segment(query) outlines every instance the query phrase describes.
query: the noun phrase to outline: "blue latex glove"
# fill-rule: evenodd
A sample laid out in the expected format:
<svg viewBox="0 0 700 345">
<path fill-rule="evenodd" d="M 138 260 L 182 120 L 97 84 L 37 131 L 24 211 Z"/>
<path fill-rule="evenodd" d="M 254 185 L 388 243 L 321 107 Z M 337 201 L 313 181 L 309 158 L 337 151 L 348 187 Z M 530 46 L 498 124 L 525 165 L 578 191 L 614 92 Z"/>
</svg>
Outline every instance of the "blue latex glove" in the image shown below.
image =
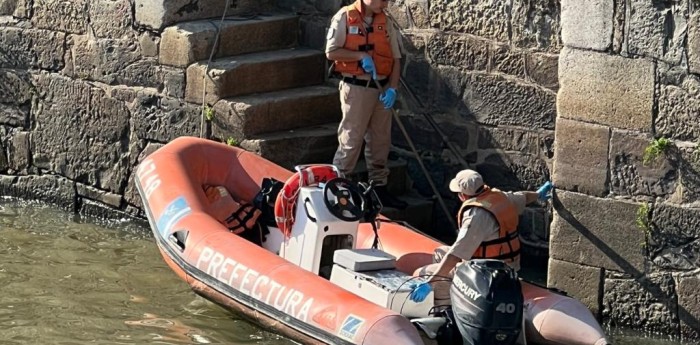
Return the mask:
<svg viewBox="0 0 700 345">
<path fill-rule="evenodd" d="M 409 295 L 410 300 L 417 303 L 423 302 L 428 295 L 432 290 L 430 283 L 426 282 L 420 283 L 414 283 L 410 286 L 412 291 Z"/>
<path fill-rule="evenodd" d="M 396 98 L 396 90 L 393 88 L 388 88 L 381 94 L 380 95 L 379 99 L 384 105 L 384 109 L 388 109 L 392 108 L 395 102 Z"/>
<path fill-rule="evenodd" d="M 372 78 L 376 80 L 377 78 L 377 74 L 375 66 L 371 56 L 367 55 L 360 60 L 360 62 L 361 66 L 365 72 L 372 74 Z"/>
<path fill-rule="evenodd" d="M 546 201 L 550 198 L 550 194 L 549 194 L 553 187 L 552 182 L 548 181 L 542 185 L 537 191 L 538 195 L 538 199 L 542 201 Z"/>
</svg>

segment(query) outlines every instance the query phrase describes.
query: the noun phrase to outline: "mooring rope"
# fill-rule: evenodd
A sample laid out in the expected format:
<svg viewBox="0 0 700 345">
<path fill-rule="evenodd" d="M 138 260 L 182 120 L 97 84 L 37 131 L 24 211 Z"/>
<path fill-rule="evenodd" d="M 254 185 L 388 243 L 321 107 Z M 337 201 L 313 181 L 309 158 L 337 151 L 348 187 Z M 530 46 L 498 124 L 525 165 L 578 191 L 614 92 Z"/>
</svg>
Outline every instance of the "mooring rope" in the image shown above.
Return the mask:
<svg viewBox="0 0 700 345">
<path fill-rule="evenodd" d="M 214 40 L 203 76 L 202 93 L 202 102 L 200 120 L 200 138 L 204 138 L 204 131 L 206 120 L 206 116 L 207 110 L 209 106 L 206 101 L 206 85 L 208 76 L 208 72 L 215 53 L 218 44 L 222 26 L 223 26 L 230 3 L 230 0 L 227 0 L 225 6 L 220 22 L 217 28 L 216 33 Z"/>
</svg>

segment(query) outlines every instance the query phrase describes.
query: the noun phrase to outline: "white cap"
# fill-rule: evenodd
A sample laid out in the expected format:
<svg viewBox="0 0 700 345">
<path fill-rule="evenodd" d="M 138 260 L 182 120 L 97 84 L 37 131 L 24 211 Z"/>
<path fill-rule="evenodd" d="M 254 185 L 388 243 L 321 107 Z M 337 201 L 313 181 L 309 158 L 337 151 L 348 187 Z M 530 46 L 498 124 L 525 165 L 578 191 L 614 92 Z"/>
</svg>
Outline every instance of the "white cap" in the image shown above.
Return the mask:
<svg viewBox="0 0 700 345">
<path fill-rule="evenodd" d="M 478 172 L 469 169 L 465 169 L 456 174 L 456 175 L 450 182 L 449 187 L 451 191 L 464 194 L 468 196 L 472 196 L 476 195 L 478 190 L 484 185 L 482 177 Z"/>
</svg>

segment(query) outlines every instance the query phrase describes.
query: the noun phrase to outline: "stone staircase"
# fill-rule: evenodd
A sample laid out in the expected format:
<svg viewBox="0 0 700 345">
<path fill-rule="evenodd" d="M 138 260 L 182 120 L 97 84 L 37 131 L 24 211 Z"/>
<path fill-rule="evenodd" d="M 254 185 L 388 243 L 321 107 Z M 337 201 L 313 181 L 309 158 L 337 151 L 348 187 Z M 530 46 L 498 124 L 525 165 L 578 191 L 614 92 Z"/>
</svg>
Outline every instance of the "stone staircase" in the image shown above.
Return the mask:
<svg viewBox="0 0 700 345">
<path fill-rule="evenodd" d="M 298 43 L 299 17 L 288 14 L 229 17 L 222 24 L 220 19 L 191 19 L 164 28 L 161 36 L 159 60 L 161 64 L 185 69 L 186 81 L 185 100 L 190 103 L 201 104 L 214 110 L 208 125 L 211 138 L 220 141 L 231 141 L 291 170 L 295 164 L 318 163 L 330 163 L 337 146 L 336 131 L 341 115 L 337 86 L 325 80 L 326 60 L 323 51 L 301 47 Z M 382 213 L 393 219 L 404 220 L 419 228 L 426 229 L 431 225 L 433 202 L 417 195 L 409 195 L 410 185 L 405 162 L 392 160 L 389 190 L 410 204 L 406 210 L 385 209 Z M 366 180 L 365 162 L 359 162 L 356 171 L 350 178 L 357 180 Z M 219 41 L 213 59 L 208 61 L 220 26 Z"/>
<path fill-rule="evenodd" d="M 178 23 L 163 30 L 159 63 L 186 69 L 185 100 L 190 103 L 205 104 L 214 110 L 210 124 L 211 136 L 216 140 L 225 141 L 231 138 L 242 147 L 255 152 L 291 170 L 296 163 L 329 162 L 337 145 L 336 128 L 341 116 L 337 88 L 325 83 L 325 57 L 322 51 L 298 46 L 299 16 L 286 14 L 271 14 L 245 17 L 229 17 L 222 23 L 216 19 L 203 19 Z M 220 26 L 219 43 L 210 63 L 209 58 Z"/>
</svg>

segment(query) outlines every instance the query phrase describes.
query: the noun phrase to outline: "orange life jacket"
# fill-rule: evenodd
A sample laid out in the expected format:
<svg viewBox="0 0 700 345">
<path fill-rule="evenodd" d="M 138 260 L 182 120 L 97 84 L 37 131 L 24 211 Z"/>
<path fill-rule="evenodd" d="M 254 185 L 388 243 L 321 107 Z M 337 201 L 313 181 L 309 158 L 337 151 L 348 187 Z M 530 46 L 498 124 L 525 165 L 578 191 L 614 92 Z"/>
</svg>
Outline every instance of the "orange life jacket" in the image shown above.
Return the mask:
<svg viewBox="0 0 700 345">
<path fill-rule="evenodd" d="M 207 186 L 203 189 L 210 203 L 209 213 L 216 219 L 223 224 L 232 232 L 236 234 L 241 234 L 246 231 L 252 230 L 261 214 L 261 211 L 256 208 L 251 204 L 247 203 L 240 203 L 234 200 L 224 186 Z"/>
<path fill-rule="evenodd" d="M 494 240 L 486 241 L 482 242 L 471 258 L 497 259 L 509 262 L 514 261 L 518 256 L 520 252 L 520 242 L 517 228 L 519 217 L 516 206 L 510 201 L 504 193 L 499 190 L 485 187 L 485 191 L 477 196 L 464 201 L 457 216 L 457 220 L 460 227 L 462 226 L 463 215 L 466 210 L 473 207 L 479 207 L 491 213 L 499 224 L 499 238 Z"/>
<path fill-rule="evenodd" d="M 372 26 L 366 29 L 363 21 L 362 4 L 362 0 L 357 0 L 354 4 L 344 7 L 346 14 L 346 40 L 343 48 L 355 51 L 365 51 L 372 57 L 378 75 L 389 76 L 392 72 L 394 60 L 388 33 L 388 24 L 386 15 L 382 12 L 374 15 Z M 360 65 L 359 61 L 335 61 L 335 72 L 356 75 L 362 75 L 367 74 Z"/>
</svg>

